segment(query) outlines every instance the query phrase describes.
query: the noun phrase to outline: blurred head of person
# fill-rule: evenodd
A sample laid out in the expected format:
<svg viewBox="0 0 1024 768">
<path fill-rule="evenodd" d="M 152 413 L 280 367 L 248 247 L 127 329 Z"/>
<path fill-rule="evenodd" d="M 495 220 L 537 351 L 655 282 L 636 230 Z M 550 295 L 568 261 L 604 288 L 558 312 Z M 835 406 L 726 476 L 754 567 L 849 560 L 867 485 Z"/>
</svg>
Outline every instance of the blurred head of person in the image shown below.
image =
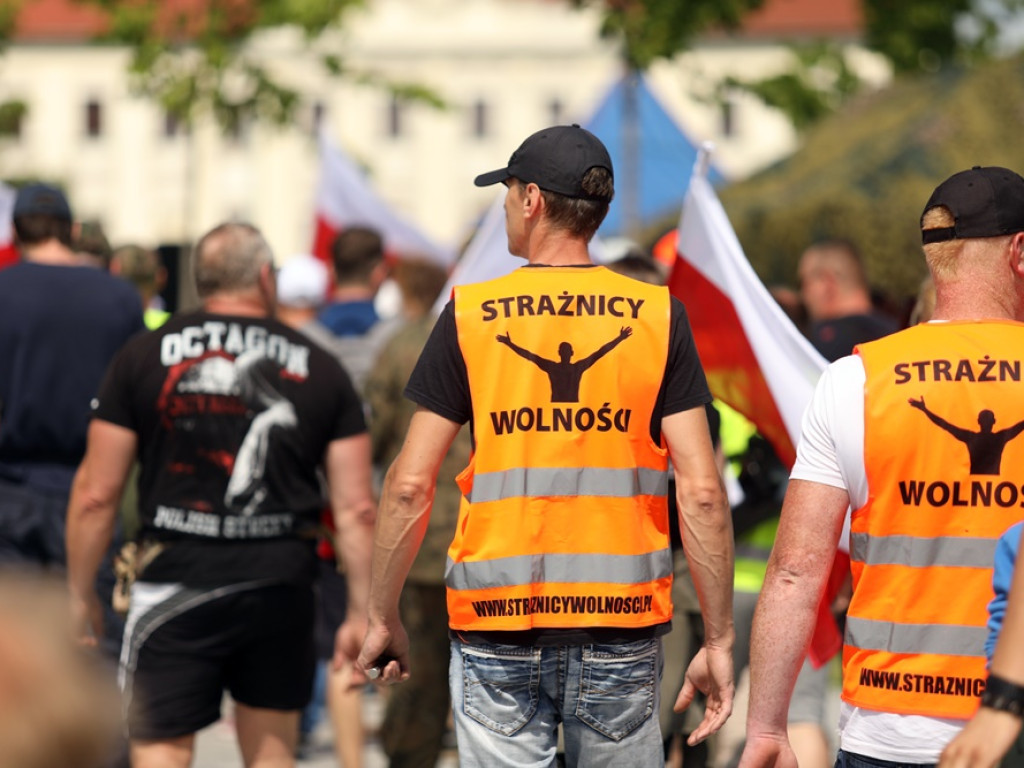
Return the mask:
<svg viewBox="0 0 1024 768">
<path fill-rule="evenodd" d="M 66 249 L 70 249 L 72 245 L 73 219 L 71 209 L 62 191 L 53 186 L 36 182 L 20 188 L 17 193 L 12 214 L 12 221 L 17 245 L 24 251 L 55 241 Z"/>
<path fill-rule="evenodd" d="M 861 256 L 855 245 L 849 241 L 840 239 L 817 241 L 803 252 L 798 267 L 800 296 L 810 320 L 819 321 L 852 315 L 869 314 L 872 309 L 871 296 Z"/>
<path fill-rule="evenodd" d="M 448 271 L 435 262 L 422 256 L 412 255 L 396 261 L 391 277 L 398 286 L 401 296 L 403 313 L 407 318 L 416 319 L 424 316 L 430 311 L 448 280 Z"/>
<path fill-rule="evenodd" d="M 640 281 L 656 285 L 664 285 L 667 278 L 666 271 L 659 262 L 639 249 L 631 249 L 625 255 L 605 265 L 609 270 Z"/>
<path fill-rule="evenodd" d="M 336 289 L 346 289 L 369 290 L 373 294 L 387 276 L 387 268 L 384 252 L 383 239 L 377 230 L 368 227 L 354 226 L 341 231 L 332 244 L 331 253 L 334 284 Z"/>
<path fill-rule="evenodd" d="M 164 289 L 167 278 L 167 272 L 158 253 L 153 250 L 132 243 L 114 249 L 111 255 L 110 272 L 132 283 L 138 290 L 145 306 Z"/>
<path fill-rule="evenodd" d="M 213 312 L 223 311 L 227 304 L 236 309 L 243 307 L 265 314 L 274 314 L 276 307 L 276 283 L 272 250 L 260 231 L 250 223 L 230 222 L 218 225 L 204 235 L 196 245 L 192 265 L 197 295 L 207 310 Z"/>
<path fill-rule="evenodd" d="M 72 249 L 73 249 L 83 265 L 108 270 L 112 256 L 112 249 L 100 221 L 94 220 L 88 220 L 76 223 L 73 227 Z"/>
<path fill-rule="evenodd" d="M 329 291 L 330 276 L 328 267 L 321 260 L 310 254 L 302 253 L 288 257 L 277 271 L 277 282 L 278 318 L 287 324 L 297 328 L 315 318 L 318 311 L 326 302 Z"/>
</svg>

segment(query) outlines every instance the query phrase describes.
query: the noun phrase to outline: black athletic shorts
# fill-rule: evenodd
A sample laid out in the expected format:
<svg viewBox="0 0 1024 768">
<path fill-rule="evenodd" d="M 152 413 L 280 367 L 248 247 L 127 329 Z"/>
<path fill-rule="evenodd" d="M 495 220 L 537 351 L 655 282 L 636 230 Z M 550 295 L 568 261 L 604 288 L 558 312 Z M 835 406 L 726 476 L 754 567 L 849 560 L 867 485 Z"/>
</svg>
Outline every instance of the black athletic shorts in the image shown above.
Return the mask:
<svg viewBox="0 0 1024 768">
<path fill-rule="evenodd" d="M 338 572 L 336 563 L 318 558 L 318 576 L 315 588 L 316 598 L 314 639 L 317 660 L 329 660 L 333 657 L 336 633 L 345 618 L 347 610 L 347 579 L 345 575 Z"/>
<path fill-rule="evenodd" d="M 193 733 L 219 720 L 223 693 L 226 689 L 236 702 L 253 707 L 281 710 L 300 710 L 309 702 L 314 670 L 313 623 L 313 592 L 310 586 L 258 583 L 236 584 L 208 590 L 186 588 L 179 585 L 138 582 L 133 587 L 131 608 L 126 626 L 121 661 L 121 682 L 130 738 L 142 740 L 169 739 Z"/>
</svg>

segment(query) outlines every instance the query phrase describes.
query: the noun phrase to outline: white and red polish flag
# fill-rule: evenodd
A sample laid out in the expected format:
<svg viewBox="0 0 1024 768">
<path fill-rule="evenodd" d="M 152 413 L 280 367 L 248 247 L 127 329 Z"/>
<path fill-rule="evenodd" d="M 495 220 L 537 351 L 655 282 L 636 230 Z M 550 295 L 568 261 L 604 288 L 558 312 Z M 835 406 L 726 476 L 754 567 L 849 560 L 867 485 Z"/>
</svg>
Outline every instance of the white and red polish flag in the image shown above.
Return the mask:
<svg viewBox="0 0 1024 768">
<path fill-rule="evenodd" d="M 382 234 L 386 253 L 391 258 L 400 258 L 405 255 L 415 255 L 432 259 L 448 269 L 456 259 L 454 250 L 437 245 L 414 226 L 397 215 L 373 190 L 361 170 L 328 135 L 326 128 L 321 128 L 319 135 L 320 174 L 315 197 L 315 228 L 313 254 L 330 264 L 330 246 L 340 231 L 347 227 L 358 226 L 372 227 Z"/>
<path fill-rule="evenodd" d="M 505 195 L 502 187 L 502 194 L 497 195 L 483 216 L 472 238 L 467 245 L 459 261 L 452 271 L 446 285 L 439 295 L 434 307 L 435 314 L 439 313 L 451 297 L 453 288 L 457 285 L 479 282 L 508 274 L 526 262 L 512 255 L 508 252 L 505 222 L 504 201 Z"/>
<path fill-rule="evenodd" d="M 13 264 L 18 261 L 19 256 L 15 246 L 12 219 L 13 209 L 16 196 L 16 189 L 0 181 L 0 268 Z"/>
<path fill-rule="evenodd" d="M 797 329 L 760 280 L 747 259 L 724 210 L 706 175 L 710 147 L 701 148 L 683 205 L 679 224 L 676 259 L 668 282 L 671 293 L 681 299 L 686 306 L 695 341 L 713 395 L 752 421 L 788 467 L 794 465 L 803 412 L 810 402 L 816 382 L 828 363 Z M 849 566 L 849 554 L 841 549 L 837 554 L 827 589 L 822 600 L 809 652 L 812 662 L 818 667 L 840 650 L 842 640 L 829 608 Z"/>
</svg>

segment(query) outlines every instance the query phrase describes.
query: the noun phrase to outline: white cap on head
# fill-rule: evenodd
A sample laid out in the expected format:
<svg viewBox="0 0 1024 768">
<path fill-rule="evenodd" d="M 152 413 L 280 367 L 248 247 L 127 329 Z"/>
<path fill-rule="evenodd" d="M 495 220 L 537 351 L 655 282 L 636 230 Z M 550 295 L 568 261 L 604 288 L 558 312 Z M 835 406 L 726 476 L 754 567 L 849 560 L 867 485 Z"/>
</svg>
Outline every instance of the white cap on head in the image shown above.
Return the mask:
<svg viewBox="0 0 1024 768">
<path fill-rule="evenodd" d="M 320 260 L 309 254 L 296 254 L 287 259 L 278 270 L 277 279 L 278 302 L 282 305 L 307 308 L 320 306 L 325 303 L 329 287 L 329 274 L 327 266 Z"/>
</svg>

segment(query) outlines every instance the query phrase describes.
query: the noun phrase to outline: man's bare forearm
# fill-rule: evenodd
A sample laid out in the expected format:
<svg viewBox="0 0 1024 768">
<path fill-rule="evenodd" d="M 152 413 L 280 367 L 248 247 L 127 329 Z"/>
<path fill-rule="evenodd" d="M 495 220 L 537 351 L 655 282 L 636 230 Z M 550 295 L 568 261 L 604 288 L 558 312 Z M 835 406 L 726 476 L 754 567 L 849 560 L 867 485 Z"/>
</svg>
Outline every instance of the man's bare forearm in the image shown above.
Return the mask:
<svg viewBox="0 0 1024 768">
<path fill-rule="evenodd" d="M 93 591 L 95 580 L 100 566 L 112 539 L 118 512 L 117 504 L 112 500 L 95 495 L 90 491 L 86 470 L 80 469 L 74 480 L 67 513 L 66 535 L 67 573 L 69 592 L 73 598 L 85 600 Z"/>
<path fill-rule="evenodd" d="M 812 635 L 819 603 L 833 562 L 848 502 L 846 490 L 794 479 L 789 485 L 778 532 L 755 614 L 751 634 L 751 693 L 748 711 L 748 732 L 785 734 L 790 697 Z"/>
<path fill-rule="evenodd" d="M 375 509 L 372 485 L 371 445 L 368 434 L 365 433 L 333 441 L 328 447 L 325 464 L 331 505 L 335 526 L 335 554 L 344 565 L 348 589 L 348 609 L 353 616 L 365 619 L 369 592 L 370 567 Z"/>
<path fill-rule="evenodd" d="M 401 468 L 397 461 L 386 476 L 382 493 L 372 551 L 371 582 L 369 613 L 371 620 L 384 621 L 396 618 L 401 590 L 424 537 L 428 525 L 435 487 L 432 480 L 425 477 L 417 482 L 398 478 Z"/>
<path fill-rule="evenodd" d="M 371 499 L 366 504 L 345 510 L 334 512 L 335 527 L 334 544 L 340 562 L 344 563 L 348 594 L 348 610 L 359 616 L 366 616 L 370 577 L 370 563 L 373 544 L 373 524 L 374 506 Z"/>
<path fill-rule="evenodd" d="M 716 477 L 705 481 L 703 489 L 693 488 L 689 483 L 677 481 L 677 502 L 680 513 L 680 531 L 687 559 L 700 602 L 704 620 L 706 642 L 715 646 L 731 648 L 734 638 L 732 605 L 734 572 L 733 557 L 733 534 L 729 506 L 720 481 Z"/>
</svg>

